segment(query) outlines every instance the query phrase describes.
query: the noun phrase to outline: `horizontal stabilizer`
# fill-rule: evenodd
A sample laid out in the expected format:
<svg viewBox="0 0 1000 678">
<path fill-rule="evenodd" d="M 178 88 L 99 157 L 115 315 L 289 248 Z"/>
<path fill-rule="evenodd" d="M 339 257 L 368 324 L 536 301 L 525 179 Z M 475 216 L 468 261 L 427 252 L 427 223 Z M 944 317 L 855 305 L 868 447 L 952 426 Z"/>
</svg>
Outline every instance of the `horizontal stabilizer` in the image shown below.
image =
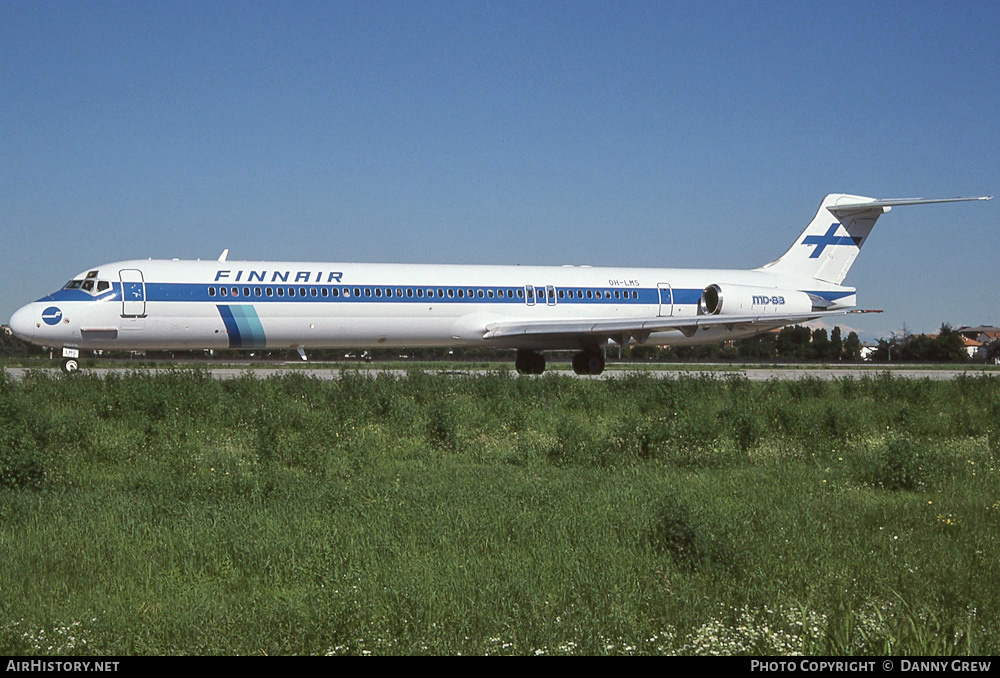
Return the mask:
<svg viewBox="0 0 1000 678">
<path fill-rule="evenodd" d="M 828 210 L 836 214 L 883 207 L 888 208 L 896 206 L 959 202 L 968 201 L 989 201 L 995 196 L 978 196 L 972 197 L 930 198 L 881 199 L 863 202 L 840 204 L 828 207 Z"/>
</svg>

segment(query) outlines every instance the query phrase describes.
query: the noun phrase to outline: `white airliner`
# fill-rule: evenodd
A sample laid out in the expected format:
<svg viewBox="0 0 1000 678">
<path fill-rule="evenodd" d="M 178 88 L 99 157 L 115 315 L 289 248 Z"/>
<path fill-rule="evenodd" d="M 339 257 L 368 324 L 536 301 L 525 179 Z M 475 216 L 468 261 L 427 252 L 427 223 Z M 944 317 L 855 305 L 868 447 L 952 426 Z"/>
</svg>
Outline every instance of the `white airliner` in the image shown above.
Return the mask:
<svg viewBox="0 0 1000 678">
<path fill-rule="evenodd" d="M 826 195 L 814 218 L 782 257 L 752 270 L 600 268 L 581 266 L 546 267 L 227 261 L 228 250 L 215 261 L 135 260 L 105 264 L 78 274 L 61 289 L 15 311 L 8 324 L 15 335 L 31 343 L 62 349 L 64 372 L 76 371 L 81 349 L 241 349 L 294 348 L 304 360 L 306 349 L 320 348 L 488 346 L 516 349 L 516 370 L 537 375 L 546 369 L 542 350 L 574 350 L 573 369 L 580 374 L 600 374 L 604 368 L 604 347 L 610 343 L 671 345 L 711 343 L 748 336 L 786 325 L 853 311 L 857 290 L 841 285 L 878 217 L 894 206 L 989 199 L 993 197 L 882 200 L 843 194 Z"/>
</svg>

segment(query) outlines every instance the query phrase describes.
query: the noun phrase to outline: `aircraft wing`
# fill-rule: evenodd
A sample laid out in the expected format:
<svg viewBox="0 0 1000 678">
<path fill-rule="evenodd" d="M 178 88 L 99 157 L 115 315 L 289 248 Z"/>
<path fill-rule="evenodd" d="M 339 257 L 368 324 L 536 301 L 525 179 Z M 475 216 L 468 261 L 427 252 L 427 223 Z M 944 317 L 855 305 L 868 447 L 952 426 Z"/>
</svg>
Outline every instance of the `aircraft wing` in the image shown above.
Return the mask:
<svg viewBox="0 0 1000 678">
<path fill-rule="evenodd" d="M 805 313 L 747 315 L 712 315 L 688 317 L 659 317 L 612 319 L 589 319 L 550 321 L 497 322 L 488 324 L 483 339 L 489 341 L 506 344 L 528 343 L 532 341 L 555 342 L 562 340 L 576 339 L 586 343 L 605 343 L 609 339 L 621 344 L 632 340 L 643 344 L 651 333 L 675 330 L 692 337 L 699 328 L 722 327 L 731 330 L 746 330 L 765 331 L 790 324 L 804 322 L 824 317 L 842 315 L 858 311 L 845 309 L 834 311 L 817 311 Z"/>
</svg>

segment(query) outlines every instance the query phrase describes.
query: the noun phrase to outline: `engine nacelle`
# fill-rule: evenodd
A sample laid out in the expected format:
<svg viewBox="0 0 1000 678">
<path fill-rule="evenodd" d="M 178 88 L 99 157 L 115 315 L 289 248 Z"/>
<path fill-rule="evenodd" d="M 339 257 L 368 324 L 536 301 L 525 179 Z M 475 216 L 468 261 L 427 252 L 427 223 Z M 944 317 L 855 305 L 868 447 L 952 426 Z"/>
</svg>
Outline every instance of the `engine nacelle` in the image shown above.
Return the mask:
<svg viewBox="0 0 1000 678">
<path fill-rule="evenodd" d="M 734 284 L 712 284 L 704 289 L 699 302 L 699 313 L 706 315 L 748 315 L 771 314 L 806 313 L 820 309 L 814 304 L 814 298 L 805 292 Z"/>
</svg>

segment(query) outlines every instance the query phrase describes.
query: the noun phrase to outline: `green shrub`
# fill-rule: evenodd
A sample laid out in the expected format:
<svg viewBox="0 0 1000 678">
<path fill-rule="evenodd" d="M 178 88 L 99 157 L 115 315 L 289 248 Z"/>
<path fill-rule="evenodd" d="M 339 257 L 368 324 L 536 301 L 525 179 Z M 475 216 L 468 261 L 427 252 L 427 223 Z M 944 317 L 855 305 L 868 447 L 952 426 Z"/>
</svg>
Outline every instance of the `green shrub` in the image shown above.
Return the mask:
<svg viewBox="0 0 1000 678">
<path fill-rule="evenodd" d="M 652 510 L 653 522 L 648 532 L 647 540 L 654 552 L 665 554 L 678 566 L 689 571 L 693 571 L 706 567 L 719 567 L 731 573 L 735 573 L 737 566 L 732 549 L 715 537 L 693 516 L 687 505 L 678 501 L 672 497 L 666 497 Z"/>
<path fill-rule="evenodd" d="M 927 481 L 932 474 L 931 464 L 932 459 L 926 443 L 905 438 L 892 438 L 879 445 L 868 459 L 864 472 L 866 481 L 889 490 L 901 490 L 916 491 L 924 489 Z"/>
</svg>

